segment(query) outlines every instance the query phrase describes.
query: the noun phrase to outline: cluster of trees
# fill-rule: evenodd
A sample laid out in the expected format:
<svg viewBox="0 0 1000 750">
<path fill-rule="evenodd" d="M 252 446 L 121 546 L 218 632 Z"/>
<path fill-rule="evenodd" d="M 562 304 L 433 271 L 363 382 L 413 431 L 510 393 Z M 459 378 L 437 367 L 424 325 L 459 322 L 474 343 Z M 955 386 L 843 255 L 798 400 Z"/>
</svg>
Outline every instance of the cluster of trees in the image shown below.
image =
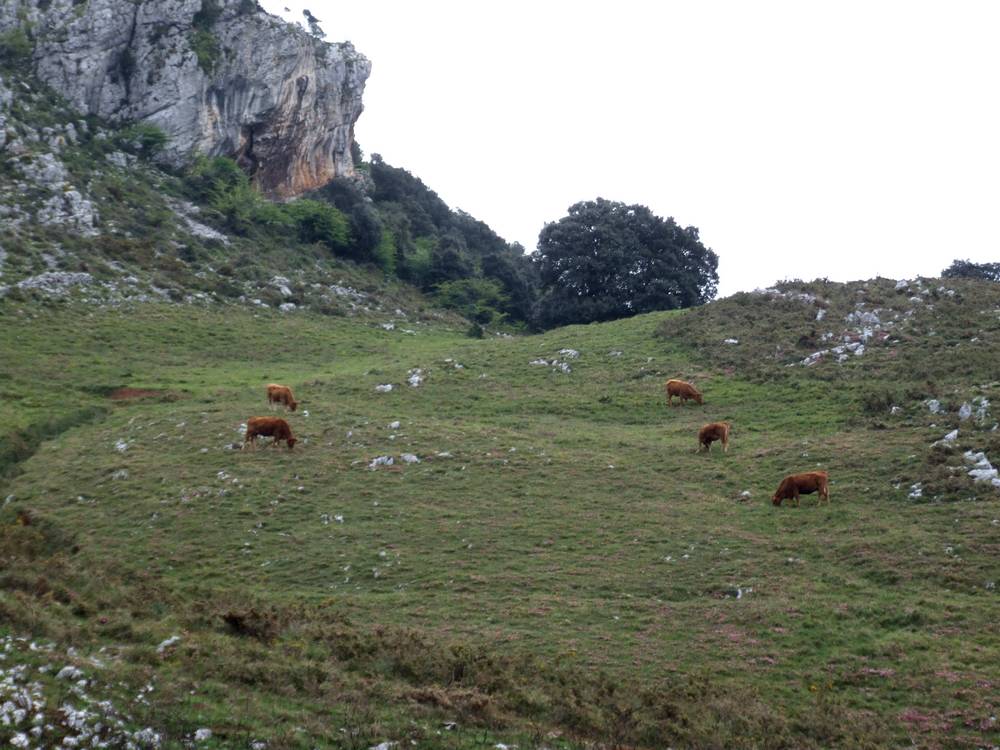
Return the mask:
<svg viewBox="0 0 1000 750">
<path fill-rule="evenodd" d="M 229 158 L 200 159 L 189 172 L 188 187 L 192 197 L 216 210 L 232 233 L 296 234 L 300 242 L 324 244 L 336 255 L 379 266 L 386 274 L 400 277 L 434 296 L 438 304 L 458 311 L 480 325 L 514 324 L 527 328 L 547 328 L 568 324 L 610 320 L 651 311 L 699 305 L 716 296 L 718 256 L 700 242 L 698 229 L 658 217 L 645 207 L 600 199 L 574 204 L 566 217 L 543 227 L 536 253 L 528 255 L 518 243 L 508 243 L 485 224 L 464 212 L 450 209 L 436 193 L 408 171 L 389 165 L 377 153 L 364 163 L 358 147 L 353 153 L 362 180 L 335 180 L 306 197 L 286 204 L 271 203 L 258 195 L 244 172 Z"/>
<path fill-rule="evenodd" d="M 979 264 L 966 260 L 961 260 L 955 259 L 949 267 L 943 270 L 941 274 L 943 278 L 968 278 L 1000 282 L 1000 263 L 983 263 Z"/>
</svg>

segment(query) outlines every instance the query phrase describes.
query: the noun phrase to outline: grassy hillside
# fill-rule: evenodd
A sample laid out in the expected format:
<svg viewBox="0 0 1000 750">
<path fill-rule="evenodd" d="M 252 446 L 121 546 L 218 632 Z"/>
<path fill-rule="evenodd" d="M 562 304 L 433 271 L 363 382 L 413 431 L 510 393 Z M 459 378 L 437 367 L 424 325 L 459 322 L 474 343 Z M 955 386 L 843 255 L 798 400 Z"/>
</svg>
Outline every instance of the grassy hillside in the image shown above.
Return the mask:
<svg viewBox="0 0 1000 750">
<path fill-rule="evenodd" d="M 10 636 L 0 671 L 22 664 L 21 683 L 37 683 L 51 737 L 68 733 L 63 705 L 88 706 L 93 722 L 113 708 L 119 741 L 207 747 L 371 747 L 387 741 L 418 747 L 679 747 L 986 746 L 998 743 L 998 494 L 989 483 L 972 483 L 962 454 L 969 449 L 1000 459 L 988 401 L 995 401 L 1000 292 L 986 283 L 913 282 L 912 294 L 881 279 L 862 285 L 813 284 L 730 298 L 699 309 L 514 338 L 467 339 L 463 327 L 431 319 L 386 330 L 377 316 L 360 320 L 246 309 L 148 304 L 115 308 L 6 302 L 0 307 L 3 399 L 8 451 L 0 524 L 0 634 Z M 268 413 L 262 388 L 270 380 L 290 384 L 303 404 L 288 418 L 301 442 L 293 450 L 236 451 L 246 418 Z M 831 472 L 831 505 L 775 508 L 768 499 L 784 474 L 818 467 Z M 695 454 L 697 427 L 718 418 L 734 424 L 730 453 Z M 706 405 L 667 409 L 661 385 L 668 376 L 691 379 L 706 393 Z M 810 354 L 850 343 L 857 332 L 866 349 L 839 362 L 834 351 L 801 365 Z M 25 730 L 2 725 L 0 742 Z M 957 427 L 951 444 L 930 445 Z M 960 419 L 965 401 L 980 414 Z"/>
</svg>

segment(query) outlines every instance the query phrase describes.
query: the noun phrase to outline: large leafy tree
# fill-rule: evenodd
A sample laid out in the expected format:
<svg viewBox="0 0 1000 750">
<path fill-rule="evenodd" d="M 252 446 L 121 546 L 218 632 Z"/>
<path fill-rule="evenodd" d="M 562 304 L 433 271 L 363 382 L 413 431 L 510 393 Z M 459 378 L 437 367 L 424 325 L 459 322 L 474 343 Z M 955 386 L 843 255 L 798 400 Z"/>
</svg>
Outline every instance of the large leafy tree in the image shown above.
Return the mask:
<svg viewBox="0 0 1000 750">
<path fill-rule="evenodd" d="M 539 325 L 546 328 L 560 325 L 617 319 L 651 311 L 694 306 L 711 300 L 716 294 L 718 279 L 716 254 L 701 243 L 697 227 L 680 227 L 672 218 L 662 219 L 642 205 L 629 205 L 600 198 L 571 206 L 567 216 L 542 228 L 535 258 L 540 274 L 542 289 L 536 316 Z"/>
</svg>

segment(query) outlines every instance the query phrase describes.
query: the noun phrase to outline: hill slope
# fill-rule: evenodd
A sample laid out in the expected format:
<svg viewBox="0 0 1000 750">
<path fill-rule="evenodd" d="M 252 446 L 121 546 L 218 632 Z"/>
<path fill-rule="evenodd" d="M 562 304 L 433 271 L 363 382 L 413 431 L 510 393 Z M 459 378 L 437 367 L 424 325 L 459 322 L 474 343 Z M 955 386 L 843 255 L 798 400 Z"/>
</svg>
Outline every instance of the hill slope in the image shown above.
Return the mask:
<svg viewBox="0 0 1000 750">
<path fill-rule="evenodd" d="M 1000 503 L 991 484 L 971 481 L 965 450 L 1000 458 L 987 400 L 993 401 L 1000 293 L 993 284 L 922 281 L 906 292 L 878 279 L 865 285 L 787 285 L 767 294 L 738 296 L 692 311 L 558 330 L 540 336 L 473 341 L 433 320 L 409 333 L 358 320 L 235 308 L 128 305 L 119 309 L 3 302 L 4 421 L 51 438 L 19 453 L 3 491 L 0 614 L 10 635 L 39 639 L 42 647 L 12 641 L 0 670 L 19 663 L 51 707 L 52 735 L 69 732 L 54 706 L 111 703 L 131 737 L 145 729 L 173 747 L 210 727 L 214 746 L 367 747 L 392 740 L 424 747 L 633 745 L 798 747 L 996 745 L 998 522 Z M 288 418 L 301 441 L 294 450 L 234 451 L 247 416 L 266 412 L 262 386 L 271 380 L 291 384 L 303 405 Z M 822 466 L 832 473 L 831 505 L 774 508 L 768 498 L 784 473 Z M 705 407 L 666 408 L 661 381 L 678 376 L 696 381 L 706 394 Z M 696 428 L 716 418 L 735 424 L 730 452 L 694 453 Z M 809 366 L 800 363 L 819 349 L 852 344 L 859 325 L 865 348 L 828 353 Z M 75 693 L 54 673 L 70 664 L 90 682 Z M 955 427 L 960 433 L 949 445 L 930 446 Z M 972 320 L 976 341 L 960 339 Z"/>
</svg>

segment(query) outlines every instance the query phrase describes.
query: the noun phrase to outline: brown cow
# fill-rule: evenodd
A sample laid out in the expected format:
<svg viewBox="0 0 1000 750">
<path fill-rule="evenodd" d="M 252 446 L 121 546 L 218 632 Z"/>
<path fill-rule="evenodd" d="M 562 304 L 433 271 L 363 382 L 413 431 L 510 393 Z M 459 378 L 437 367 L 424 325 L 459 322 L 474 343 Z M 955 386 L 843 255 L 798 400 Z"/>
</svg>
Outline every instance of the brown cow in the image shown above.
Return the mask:
<svg viewBox="0 0 1000 750">
<path fill-rule="evenodd" d="M 671 379 L 666 382 L 665 386 L 668 397 L 668 405 L 672 406 L 672 398 L 675 396 L 679 397 L 682 405 L 687 399 L 693 399 L 699 405 L 703 403 L 703 398 L 701 393 L 691 384 L 681 380 L 675 379 Z"/>
<path fill-rule="evenodd" d="M 253 417 L 247 420 L 246 436 L 244 443 L 244 448 L 249 444 L 255 447 L 257 436 L 268 436 L 273 437 L 273 445 L 277 446 L 280 440 L 285 440 L 289 450 L 292 450 L 297 440 L 293 436 L 289 425 L 284 419 L 276 417 Z"/>
<path fill-rule="evenodd" d="M 297 407 L 297 402 L 294 398 L 291 389 L 287 386 L 276 384 L 269 384 L 267 387 L 267 398 L 270 405 L 277 403 L 282 404 L 291 411 L 295 411 Z"/>
<path fill-rule="evenodd" d="M 828 473 L 824 471 L 816 471 L 790 475 L 784 478 L 772 498 L 774 506 L 780 506 L 783 499 L 793 500 L 796 507 L 799 507 L 799 494 L 809 494 L 819 492 L 819 500 L 829 502 Z"/>
<path fill-rule="evenodd" d="M 728 445 L 731 426 L 729 422 L 715 422 L 704 425 L 698 432 L 699 452 L 703 448 L 710 452 L 712 442 L 720 440 L 723 446 L 724 452 L 728 452 Z"/>
</svg>

